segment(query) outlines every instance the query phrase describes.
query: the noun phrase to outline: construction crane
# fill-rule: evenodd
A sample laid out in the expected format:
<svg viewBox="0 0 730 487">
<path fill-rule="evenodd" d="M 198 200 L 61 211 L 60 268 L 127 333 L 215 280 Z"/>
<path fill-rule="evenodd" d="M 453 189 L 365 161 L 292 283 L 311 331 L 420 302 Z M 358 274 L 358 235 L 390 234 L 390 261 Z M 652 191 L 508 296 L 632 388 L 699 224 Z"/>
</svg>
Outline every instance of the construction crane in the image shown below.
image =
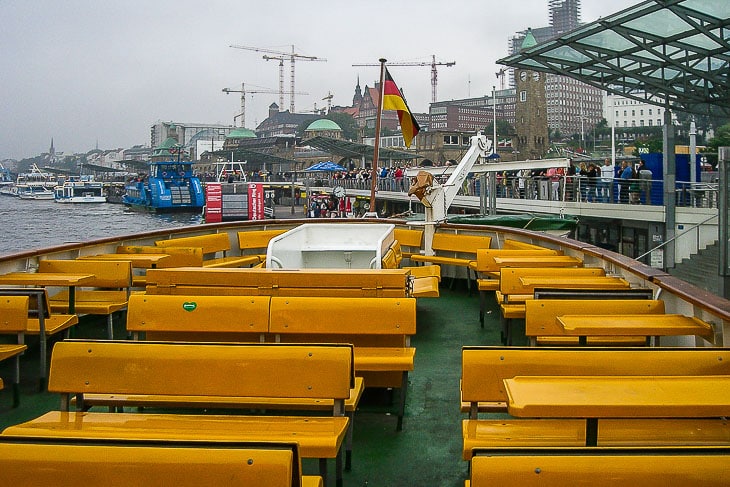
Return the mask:
<svg viewBox="0 0 730 487">
<path fill-rule="evenodd" d="M 284 62 L 285 58 L 282 56 L 273 56 L 263 55 L 263 59 L 267 61 L 270 60 L 279 60 L 279 107 L 283 109 L 284 103 Z"/>
<path fill-rule="evenodd" d="M 280 92 L 275 90 L 267 89 L 263 89 L 247 90 L 245 87 L 245 83 L 241 83 L 241 89 L 223 88 L 222 91 L 227 94 L 234 93 L 241 93 L 241 111 L 240 115 L 241 121 L 241 127 L 245 127 L 245 98 L 246 94 L 266 93 L 275 94 L 273 93 L 290 94 L 295 94 L 288 92 Z M 295 92 L 298 94 L 308 95 L 310 93 L 304 92 Z M 234 127 L 235 125 L 235 119 L 239 116 L 234 116 Z"/>
<path fill-rule="evenodd" d="M 504 68 L 500 68 L 500 70 L 496 73 L 496 77 L 500 80 L 500 90 L 504 90 L 505 88 L 505 77 L 507 70 Z"/>
<path fill-rule="evenodd" d="M 327 59 L 314 56 L 309 56 L 296 53 L 294 44 L 291 46 L 292 50 L 290 53 L 264 48 L 237 45 L 229 45 L 233 48 L 265 53 L 274 55 L 288 59 L 290 63 L 290 91 L 291 95 L 290 102 L 290 112 L 295 113 L 295 99 L 294 94 L 296 93 L 295 86 L 295 60 L 312 61 L 316 61 L 325 62 Z M 283 85 L 283 74 L 280 74 L 280 85 Z M 283 73 L 282 69 L 279 73 Z"/>
<path fill-rule="evenodd" d="M 449 62 L 436 62 L 435 55 L 432 55 L 432 62 L 398 62 L 388 63 L 389 66 L 431 66 L 431 76 L 432 98 L 432 103 L 435 103 L 437 99 L 437 79 L 438 75 L 436 66 L 445 66 L 450 67 L 455 65 L 455 61 Z M 380 64 L 354 64 L 351 66 L 380 66 Z"/>
<path fill-rule="evenodd" d="M 327 113 L 329 113 L 331 109 L 331 101 L 333 97 L 333 95 L 328 90 L 328 95 L 321 99 L 324 101 L 325 99 L 327 102 Z"/>
</svg>

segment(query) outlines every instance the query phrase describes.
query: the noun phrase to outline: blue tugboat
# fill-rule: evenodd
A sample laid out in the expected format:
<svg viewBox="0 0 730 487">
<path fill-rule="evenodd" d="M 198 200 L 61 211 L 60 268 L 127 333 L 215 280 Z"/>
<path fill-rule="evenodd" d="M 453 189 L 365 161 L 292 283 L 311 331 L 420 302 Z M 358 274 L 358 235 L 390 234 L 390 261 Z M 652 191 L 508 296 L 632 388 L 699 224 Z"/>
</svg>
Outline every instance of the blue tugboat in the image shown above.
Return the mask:
<svg viewBox="0 0 730 487">
<path fill-rule="evenodd" d="M 137 178 L 127 184 L 123 198 L 123 203 L 134 209 L 140 209 L 158 212 L 169 212 L 182 211 L 197 212 L 201 211 L 205 204 L 205 199 L 203 186 L 199 178 L 193 174 L 192 161 L 181 160 L 182 150 L 179 146 L 175 146 L 175 139 L 169 139 L 157 149 L 153 159 L 161 157 L 170 159 L 149 162 L 149 174 Z M 170 160 L 176 155 L 178 160 Z"/>
</svg>

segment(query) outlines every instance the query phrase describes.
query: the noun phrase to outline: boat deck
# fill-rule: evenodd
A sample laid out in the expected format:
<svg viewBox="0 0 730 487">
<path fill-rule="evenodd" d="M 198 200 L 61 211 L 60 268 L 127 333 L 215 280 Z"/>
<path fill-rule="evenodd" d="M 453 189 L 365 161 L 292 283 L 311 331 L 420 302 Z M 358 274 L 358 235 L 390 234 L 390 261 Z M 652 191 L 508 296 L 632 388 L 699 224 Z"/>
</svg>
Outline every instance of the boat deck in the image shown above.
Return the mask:
<svg viewBox="0 0 730 487">
<path fill-rule="evenodd" d="M 397 485 L 420 486 L 463 486 L 467 475 L 467 464 L 461 458 L 461 420 L 466 418 L 460 411 L 459 379 L 462 345 L 499 345 L 499 311 L 493 298 L 487 300 L 485 328 L 480 328 L 478 297 L 475 293 L 468 297 L 465 280 L 457 281 L 453 290 L 449 289 L 450 279 L 445 279 L 441 286 L 441 297 L 437 299 L 419 299 L 417 306 L 417 333 L 410 342 L 416 347 L 415 368 L 410 377 L 403 431 L 396 431 L 396 417 L 384 414 L 394 409 L 389 404 L 389 392 L 382 390 L 367 390 L 355 417 L 352 470 L 344 473 L 344 485 L 349 486 L 390 486 Z M 8 379 L 0 395 L 0 429 L 32 419 L 50 410 L 58 409 L 60 398 L 54 394 L 38 392 L 38 345 L 29 337 L 29 349 L 21 360 L 21 405 L 12 409 L 12 387 Z M 104 323 L 92 317 L 84 317 L 74 333 L 75 338 L 106 338 Z M 318 474 L 318 465 L 315 459 L 304 459 L 303 466 L 305 473 Z M 11 362 L 0 363 L 0 377 L 11 378 Z M 124 332 L 118 324 L 117 336 L 124 336 Z M 523 337 L 516 337 L 516 344 L 522 343 Z M 329 472 L 335 472 L 333 462 Z"/>
</svg>

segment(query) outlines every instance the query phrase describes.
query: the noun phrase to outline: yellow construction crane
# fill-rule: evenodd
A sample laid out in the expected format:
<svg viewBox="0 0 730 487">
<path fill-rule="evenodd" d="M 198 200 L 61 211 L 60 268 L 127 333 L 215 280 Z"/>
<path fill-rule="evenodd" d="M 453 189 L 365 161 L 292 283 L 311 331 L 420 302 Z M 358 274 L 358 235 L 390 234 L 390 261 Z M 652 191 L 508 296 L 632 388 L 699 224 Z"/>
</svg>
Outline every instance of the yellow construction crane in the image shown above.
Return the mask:
<svg viewBox="0 0 730 487">
<path fill-rule="evenodd" d="M 389 66 L 431 66 L 431 75 L 432 97 L 432 103 L 435 103 L 437 99 L 437 70 L 436 66 L 445 66 L 450 67 L 455 65 L 455 61 L 449 62 L 436 62 L 435 55 L 432 55 L 432 62 L 396 62 L 388 63 Z M 354 64 L 351 66 L 381 66 L 377 63 L 372 64 L 366 63 L 368 64 Z"/>
<path fill-rule="evenodd" d="M 241 83 L 241 89 L 223 88 L 221 91 L 227 94 L 234 93 L 241 93 L 241 111 L 240 115 L 234 116 L 234 127 L 235 125 L 235 119 L 240 116 L 241 120 L 241 127 L 245 127 L 245 100 L 246 94 L 267 93 L 279 93 L 281 97 L 284 94 L 290 94 L 293 96 L 294 92 L 283 92 L 264 88 L 251 90 L 245 88 L 245 83 Z M 308 95 L 310 93 L 304 92 L 295 92 L 298 94 Z"/>
<path fill-rule="evenodd" d="M 229 45 L 233 48 L 265 53 L 269 54 L 273 54 L 278 57 L 271 56 L 270 59 L 277 59 L 281 58 L 280 69 L 280 90 L 283 85 L 283 58 L 288 59 L 290 63 L 290 91 L 291 95 L 290 102 L 290 112 L 294 114 L 295 110 L 295 61 L 297 59 L 305 61 L 318 61 L 325 62 L 327 59 L 314 56 L 309 56 L 296 53 L 294 44 L 292 47 L 291 53 L 264 48 L 238 45 Z M 283 97 L 279 99 L 283 102 Z M 263 58 L 268 60 L 266 56 Z"/>
</svg>

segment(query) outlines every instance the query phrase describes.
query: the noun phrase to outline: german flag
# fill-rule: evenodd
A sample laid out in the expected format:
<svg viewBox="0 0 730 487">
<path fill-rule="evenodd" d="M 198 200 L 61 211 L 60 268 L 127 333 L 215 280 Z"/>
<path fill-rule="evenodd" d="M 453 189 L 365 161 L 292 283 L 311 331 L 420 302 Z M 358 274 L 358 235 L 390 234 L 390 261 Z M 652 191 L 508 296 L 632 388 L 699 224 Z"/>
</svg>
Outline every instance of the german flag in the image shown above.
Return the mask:
<svg viewBox="0 0 730 487">
<path fill-rule="evenodd" d="M 386 68 L 385 71 L 385 78 L 382 105 L 382 110 L 393 110 L 397 111 L 402 133 L 406 146 L 410 147 L 412 141 L 418 133 L 420 128 L 415 118 L 412 114 L 407 105 L 404 97 Z"/>
</svg>

